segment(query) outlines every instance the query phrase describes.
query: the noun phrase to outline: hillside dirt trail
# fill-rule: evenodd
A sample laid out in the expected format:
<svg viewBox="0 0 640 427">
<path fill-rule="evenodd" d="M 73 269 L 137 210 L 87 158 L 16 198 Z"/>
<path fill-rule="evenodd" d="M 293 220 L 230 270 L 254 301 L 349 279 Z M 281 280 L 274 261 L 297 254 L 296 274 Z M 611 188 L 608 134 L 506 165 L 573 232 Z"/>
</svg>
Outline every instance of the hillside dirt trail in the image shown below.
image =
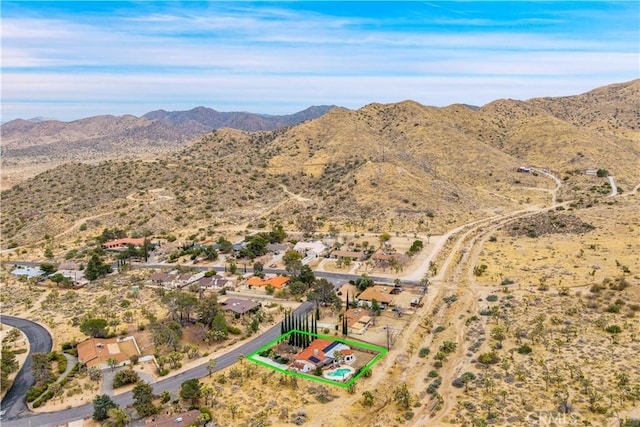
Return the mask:
<svg viewBox="0 0 640 427">
<path fill-rule="evenodd" d="M 424 369 L 424 359 L 419 357 L 418 348 L 428 347 L 435 351 L 434 342 L 439 342 L 441 338 L 427 332 L 417 344 L 415 335 L 425 328 L 424 324 L 427 319 L 432 326 L 439 325 L 446 325 L 446 330 L 455 331 L 453 339 L 458 343 L 455 352 L 450 355 L 439 372 L 442 382 L 437 399 L 430 401 L 417 412 L 410 425 L 439 425 L 456 405 L 459 391 L 451 385 L 452 381 L 463 372 L 469 361 L 466 355 L 468 350 L 465 335 L 467 331 L 466 316 L 460 316 L 460 313 L 475 313 L 478 309 L 478 298 L 490 291 L 485 287 L 479 286 L 473 279 L 473 267 L 477 262 L 479 254 L 486 241 L 495 230 L 511 221 L 544 211 L 553 209 L 557 206 L 556 194 L 562 184 L 558 178 L 550 174 L 544 173 L 556 182 L 556 188 L 551 191 L 551 204 L 547 207 L 533 207 L 472 222 L 456 228 L 443 235 L 432 249 L 430 255 L 411 273 L 411 277 L 424 277 L 430 261 L 434 259 L 444 250 L 449 242 L 453 243 L 437 274 L 431 279 L 430 290 L 427 294 L 423 306 L 418 309 L 380 366 L 376 368 L 369 385 L 373 389 L 380 387 L 381 383 L 392 380 L 389 375 L 384 375 L 396 366 L 401 367 L 400 380 L 393 383 L 406 382 L 413 394 L 419 394 L 425 388 L 424 375 L 416 376 L 415 372 Z M 442 298 L 453 293 L 458 297 L 450 309 L 442 304 Z M 439 404 L 440 408 L 435 414 L 431 411 Z M 393 387 L 392 383 L 384 386 Z"/>
</svg>

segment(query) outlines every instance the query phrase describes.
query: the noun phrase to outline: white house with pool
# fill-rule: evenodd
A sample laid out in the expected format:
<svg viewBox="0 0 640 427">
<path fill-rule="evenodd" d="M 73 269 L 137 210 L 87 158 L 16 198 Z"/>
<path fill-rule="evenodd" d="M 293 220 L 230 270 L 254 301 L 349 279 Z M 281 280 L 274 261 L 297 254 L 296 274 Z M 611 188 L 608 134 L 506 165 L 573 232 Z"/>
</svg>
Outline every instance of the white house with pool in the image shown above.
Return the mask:
<svg viewBox="0 0 640 427">
<path fill-rule="evenodd" d="M 334 368 L 344 364 L 349 365 L 355 361 L 355 356 L 352 349 L 347 345 L 341 342 L 318 338 L 311 342 L 309 346 L 304 349 L 294 357 L 294 360 L 290 366 L 290 369 L 296 371 L 304 373 L 312 372 L 319 367 L 323 368 L 331 365 Z M 350 371 L 354 369 L 349 367 Z"/>
</svg>

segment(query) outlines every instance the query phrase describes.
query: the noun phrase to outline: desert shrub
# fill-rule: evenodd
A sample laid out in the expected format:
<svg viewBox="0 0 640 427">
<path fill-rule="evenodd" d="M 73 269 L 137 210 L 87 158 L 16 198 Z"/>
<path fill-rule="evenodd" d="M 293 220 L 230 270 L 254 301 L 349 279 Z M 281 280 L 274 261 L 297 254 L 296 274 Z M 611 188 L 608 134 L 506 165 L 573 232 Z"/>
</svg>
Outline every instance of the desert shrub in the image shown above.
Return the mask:
<svg viewBox="0 0 640 427">
<path fill-rule="evenodd" d="M 506 278 L 501 281 L 501 285 L 504 286 L 510 285 L 515 283 L 515 281 L 511 279 L 507 278 Z"/>
<path fill-rule="evenodd" d="M 432 395 L 436 393 L 438 389 L 442 382 L 442 378 L 441 377 L 437 377 L 427 388 L 427 393 L 432 394 Z"/>
<path fill-rule="evenodd" d="M 434 331 L 434 334 L 437 334 L 445 330 L 445 327 L 441 325 L 437 327 L 436 327 Z"/>
<path fill-rule="evenodd" d="M 34 386 L 28 389 L 25 397 L 27 402 L 32 402 L 38 398 L 38 397 L 44 393 L 44 391 L 48 388 L 48 384 L 44 384 L 40 386 Z"/>
<path fill-rule="evenodd" d="M 457 347 L 457 343 L 453 341 L 444 341 L 439 350 L 440 351 L 446 354 L 449 354 L 455 351 Z"/>
<path fill-rule="evenodd" d="M 433 370 L 432 370 L 428 373 L 428 377 L 433 378 L 435 378 L 439 376 L 439 373 L 437 371 Z"/>
<path fill-rule="evenodd" d="M 492 302 L 493 302 L 497 301 L 499 297 L 496 295 L 492 295 L 494 294 L 487 296 L 486 300 Z"/>
<path fill-rule="evenodd" d="M 613 334 L 617 334 L 622 332 L 622 328 L 618 325 L 611 325 L 605 328 L 606 332 Z"/>
<path fill-rule="evenodd" d="M 488 267 L 486 264 L 482 264 L 478 266 L 477 266 L 474 267 L 473 271 L 474 275 L 479 277 L 483 275 L 486 271 Z"/>
<path fill-rule="evenodd" d="M 444 297 L 443 300 L 448 306 L 450 305 L 458 299 L 456 295 L 449 295 L 451 296 Z"/>
<path fill-rule="evenodd" d="M 117 388 L 125 385 L 132 384 L 139 382 L 140 380 L 138 373 L 132 369 L 123 369 L 116 373 L 113 380 L 113 388 Z"/>
<path fill-rule="evenodd" d="M 456 378 L 452 381 L 452 385 L 455 387 L 460 388 L 464 387 L 465 383 L 459 376 L 458 378 Z"/>
<path fill-rule="evenodd" d="M 169 372 L 170 371 L 166 368 L 163 368 L 158 370 L 158 375 L 161 376 L 166 376 Z"/>
<path fill-rule="evenodd" d="M 430 351 L 431 350 L 427 347 L 422 347 L 419 352 L 418 356 L 421 358 L 423 358 L 429 355 Z"/>
<path fill-rule="evenodd" d="M 615 304 L 612 304 L 607 307 L 606 311 L 610 313 L 616 313 L 616 314 L 620 312 L 620 306 Z"/>
<path fill-rule="evenodd" d="M 479 355 L 478 360 L 480 363 L 485 364 L 494 364 L 498 363 L 500 359 L 496 352 L 494 351 L 490 351 L 492 352 L 483 353 Z"/>
<path fill-rule="evenodd" d="M 520 354 L 529 354 L 532 352 L 532 348 L 529 345 L 525 344 L 517 348 L 517 352 Z"/>
<path fill-rule="evenodd" d="M 33 403 L 33 407 L 36 408 L 40 407 L 41 405 L 45 403 L 53 397 L 53 393 L 52 391 L 48 391 L 39 398 L 34 402 Z"/>
<path fill-rule="evenodd" d="M 229 333 L 236 335 L 240 335 L 242 332 L 240 328 L 235 327 L 231 325 L 228 325 L 227 329 Z"/>
</svg>

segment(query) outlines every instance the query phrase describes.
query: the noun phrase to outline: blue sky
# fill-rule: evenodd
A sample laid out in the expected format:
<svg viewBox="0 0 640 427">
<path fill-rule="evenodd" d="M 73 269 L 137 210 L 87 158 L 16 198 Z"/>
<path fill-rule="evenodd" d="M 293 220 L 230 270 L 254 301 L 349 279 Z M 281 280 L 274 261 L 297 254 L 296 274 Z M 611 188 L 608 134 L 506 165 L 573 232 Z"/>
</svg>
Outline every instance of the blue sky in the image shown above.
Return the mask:
<svg viewBox="0 0 640 427">
<path fill-rule="evenodd" d="M 608 84 L 639 78 L 640 2 L 545 1 L 541 2 L 415 2 L 180 2 L 158 1 L 120 2 L 93 2 L 1 1 L 2 23 L 2 121 L 40 116 L 69 120 L 100 114 L 143 114 L 154 109 L 185 110 L 201 105 L 224 111 L 246 111 L 270 114 L 290 114 L 312 105 L 333 104 L 356 109 L 372 102 L 388 103 L 411 99 L 426 105 L 441 106 L 457 103 L 481 105 L 499 98 L 527 99 L 539 96 L 560 96 L 577 94 Z"/>
</svg>

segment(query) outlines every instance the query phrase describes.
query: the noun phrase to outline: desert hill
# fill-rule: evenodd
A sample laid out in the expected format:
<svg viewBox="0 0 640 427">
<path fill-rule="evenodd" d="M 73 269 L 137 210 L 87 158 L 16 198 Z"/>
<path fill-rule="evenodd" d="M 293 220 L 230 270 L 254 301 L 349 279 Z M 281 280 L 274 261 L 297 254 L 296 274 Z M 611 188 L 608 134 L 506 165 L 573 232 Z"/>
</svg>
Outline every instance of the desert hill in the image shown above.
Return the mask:
<svg viewBox="0 0 640 427">
<path fill-rule="evenodd" d="M 518 166 L 531 165 L 549 169 L 574 191 L 567 196 L 586 199 L 585 205 L 599 203 L 607 191 L 578 194 L 606 183 L 606 179 L 593 177 L 586 188 L 579 171 L 589 168 L 606 169 L 623 189 L 630 190 L 636 185 L 640 152 L 639 127 L 630 119 L 636 110 L 638 81 L 603 88 L 577 97 L 538 99 L 527 101 L 498 100 L 477 109 L 458 104 L 443 108 L 427 107 L 412 101 L 389 104 L 370 104 L 356 111 L 336 108 L 317 119 L 274 131 L 246 132 L 223 128 L 196 139 L 184 148 L 151 161 L 115 160 L 93 164 L 72 163 L 50 170 L 2 193 L 3 207 L 2 230 L 4 246 L 29 243 L 64 231 L 84 217 L 89 234 L 113 225 L 128 229 L 131 234 L 194 233 L 211 234 L 222 228 L 262 228 L 272 221 L 282 221 L 289 228 L 327 229 L 331 224 L 343 230 L 440 232 L 460 224 L 508 210 L 548 205 L 555 183 L 549 176 L 517 173 Z M 606 125 L 610 109 L 619 117 L 618 126 Z M 579 124 L 586 117 L 594 120 Z"/>
<path fill-rule="evenodd" d="M 124 155 L 156 154 L 170 150 L 175 150 L 194 138 L 221 127 L 228 127 L 248 131 L 271 130 L 319 117 L 335 106 L 313 106 L 292 115 L 267 115 L 242 112 L 221 112 L 205 107 L 198 107 L 188 111 L 179 111 L 169 112 L 162 110 L 150 112 L 140 117 L 131 115 L 117 116 L 108 115 L 91 117 L 69 122 L 50 120 L 39 121 L 18 119 L 3 124 L 1 128 L 3 164 L 45 162 L 103 160 Z"/>
</svg>

